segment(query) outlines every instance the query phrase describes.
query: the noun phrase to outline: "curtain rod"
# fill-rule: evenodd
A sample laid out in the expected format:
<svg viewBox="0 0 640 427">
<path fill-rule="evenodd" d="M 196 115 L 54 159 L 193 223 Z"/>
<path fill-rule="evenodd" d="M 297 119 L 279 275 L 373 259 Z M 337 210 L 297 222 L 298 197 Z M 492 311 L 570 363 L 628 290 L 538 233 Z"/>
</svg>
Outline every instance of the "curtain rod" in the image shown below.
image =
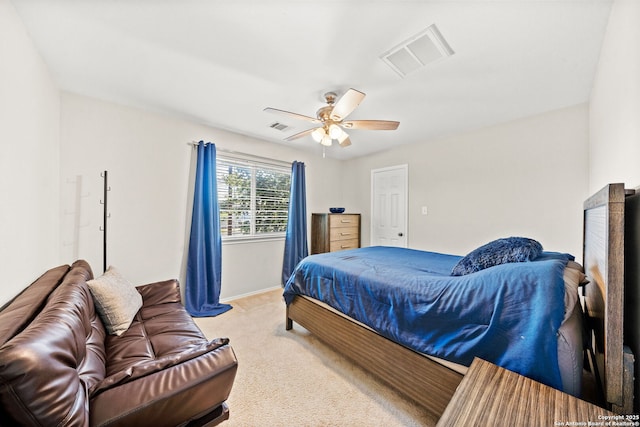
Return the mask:
<svg viewBox="0 0 640 427">
<path fill-rule="evenodd" d="M 222 148 L 216 147 L 216 151 L 221 153 L 229 155 L 230 157 L 237 156 L 239 157 L 239 160 L 249 160 L 249 161 L 253 159 L 259 162 L 266 162 L 272 164 L 276 163 L 284 166 L 291 167 L 293 162 L 289 162 L 281 160 L 265 157 L 247 153 L 239 152 Z M 196 141 L 191 141 L 186 144 L 196 147 L 200 144 Z M 205 142 L 205 145 L 211 143 L 209 142 Z"/>
</svg>

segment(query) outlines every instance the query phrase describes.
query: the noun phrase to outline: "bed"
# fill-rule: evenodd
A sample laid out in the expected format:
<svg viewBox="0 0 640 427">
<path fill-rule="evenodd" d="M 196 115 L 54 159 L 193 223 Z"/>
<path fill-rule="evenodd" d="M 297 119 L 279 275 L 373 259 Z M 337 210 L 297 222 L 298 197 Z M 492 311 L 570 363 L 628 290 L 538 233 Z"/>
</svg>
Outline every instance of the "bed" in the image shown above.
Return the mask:
<svg viewBox="0 0 640 427">
<path fill-rule="evenodd" d="M 451 270 L 462 260 L 459 256 L 386 248 L 363 248 L 342 253 L 314 255 L 302 261 L 285 287 L 287 310 L 286 329 L 297 323 L 438 417 L 442 414 L 472 359 L 478 356 L 557 388 L 579 395 L 582 369 L 582 309 L 577 290 L 584 276 L 576 275 L 571 285 L 567 285 L 567 271 L 576 267 L 569 254 L 545 253 L 526 263 L 504 263 L 467 275 L 451 277 Z M 608 299 L 591 291 L 596 285 L 586 285 L 582 300 L 593 335 L 592 369 L 598 372 L 610 407 L 622 411 L 629 408 L 628 388 L 633 378 L 628 375 L 632 355 L 624 356 L 621 329 L 611 328 L 609 317 L 618 317 L 622 306 L 619 277 L 610 281 L 607 275 L 621 265 L 621 253 L 606 249 L 624 239 L 624 227 L 610 230 L 609 221 L 617 221 L 616 215 L 608 215 L 610 209 L 616 210 L 615 199 L 621 191 L 624 205 L 624 186 L 612 184 L 585 203 L 585 266 L 587 272 L 607 272 L 595 281 Z M 426 297 L 417 296 L 424 287 L 436 289 Z M 602 210 L 606 211 L 604 228 L 596 219 Z M 491 291 L 485 294 L 480 285 L 491 282 Z M 387 279 L 386 292 L 376 278 Z M 369 313 L 378 311 L 385 315 L 371 317 Z M 410 310 L 396 310 L 398 306 L 410 306 Z M 513 278 L 528 277 L 526 284 Z M 619 365 L 621 370 L 609 369 L 611 364 Z M 364 288 L 365 293 L 355 294 L 357 288 Z M 438 315 L 425 318 L 430 310 Z M 427 276 L 430 283 L 421 282 Z M 411 331 L 416 324 L 423 326 Z M 624 373 L 618 382 L 619 372 Z"/>
</svg>

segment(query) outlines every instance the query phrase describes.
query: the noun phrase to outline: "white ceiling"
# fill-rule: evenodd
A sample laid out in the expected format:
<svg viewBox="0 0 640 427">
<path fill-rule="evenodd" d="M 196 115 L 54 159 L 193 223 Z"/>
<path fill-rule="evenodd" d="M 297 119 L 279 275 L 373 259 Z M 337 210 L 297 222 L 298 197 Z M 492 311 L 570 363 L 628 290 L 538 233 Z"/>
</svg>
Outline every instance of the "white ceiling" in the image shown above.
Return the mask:
<svg viewBox="0 0 640 427">
<path fill-rule="evenodd" d="M 331 146 L 326 156 L 345 159 L 387 149 L 399 144 L 424 141 L 588 101 L 612 0 L 350 0 L 81 0 L 11 0 L 58 84 L 64 90 L 123 104 L 177 115 L 200 123 L 271 141 L 312 149 L 318 146 L 310 137 L 284 143 L 283 138 L 311 127 L 306 123 L 262 111 L 267 106 L 311 116 L 323 105 L 323 94 L 331 90 L 340 93 L 352 86 L 368 95 L 349 119 L 380 119 L 401 121 L 397 131 L 351 130 L 351 147 Z M 456 53 L 401 78 L 380 59 L 380 55 L 434 23 Z M 268 126 L 277 121 L 293 127 L 286 134 Z"/>
</svg>

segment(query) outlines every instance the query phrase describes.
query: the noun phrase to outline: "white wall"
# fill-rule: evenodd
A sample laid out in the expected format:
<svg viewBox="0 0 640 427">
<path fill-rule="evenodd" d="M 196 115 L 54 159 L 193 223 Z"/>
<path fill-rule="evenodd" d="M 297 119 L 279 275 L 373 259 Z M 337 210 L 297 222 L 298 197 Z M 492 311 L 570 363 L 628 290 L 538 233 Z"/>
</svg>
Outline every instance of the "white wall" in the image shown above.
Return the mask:
<svg viewBox="0 0 640 427">
<path fill-rule="evenodd" d="M 108 206 L 111 216 L 108 222 L 108 263 L 118 266 L 129 279 L 137 284 L 183 276 L 191 202 L 190 184 L 194 150 L 187 142 L 203 140 L 216 143 L 217 148 L 231 150 L 288 161 L 305 161 L 309 212 L 320 210 L 342 202 L 340 162 L 287 147 L 196 124 L 174 117 L 148 112 L 63 92 L 61 123 L 61 195 L 64 213 L 61 225 L 61 252 L 64 259 L 84 258 L 88 260 L 96 274 L 102 272 L 102 213 L 103 183 L 100 173 L 107 169 L 109 178 Z M 223 246 L 222 299 L 280 285 L 283 246 L 283 240 L 274 242 L 227 244 Z"/>
<path fill-rule="evenodd" d="M 58 194 L 59 148 L 59 113 L 60 105 L 59 92 L 39 54 L 34 48 L 28 35 L 12 4 L 7 0 L 0 0 L 0 192 L 2 203 L 0 210 L 0 270 L 3 276 L 0 288 L 0 305 L 6 302 L 48 269 L 62 263 L 57 252 L 59 209 Z"/>
<path fill-rule="evenodd" d="M 464 253 L 487 240 L 508 235 L 526 235 L 539 239 L 548 250 L 570 251 L 580 258 L 581 224 L 581 205 L 587 194 L 587 106 L 581 105 L 436 141 L 401 147 L 392 151 L 344 162 L 200 125 L 176 118 L 142 111 L 64 92 L 62 98 L 61 143 L 61 196 L 62 200 L 61 245 L 62 259 L 86 258 L 98 274 L 102 268 L 102 234 L 99 228 L 102 222 L 102 170 L 109 170 L 109 202 L 108 241 L 109 263 L 119 266 L 132 281 L 140 283 L 172 277 L 183 278 L 185 247 L 191 200 L 189 191 L 193 152 L 186 142 L 203 139 L 217 143 L 217 147 L 290 161 L 301 160 L 307 164 L 308 212 L 325 212 L 328 206 L 343 205 L 350 211 L 363 213 L 363 245 L 369 243 L 370 169 L 409 163 L 410 184 L 409 245 L 415 248 L 453 253 Z M 283 241 L 223 245 L 223 299 L 279 285 L 282 261 Z M 422 205 L 429 207 L 429 216 L 419 214 Z"/>
<path fill-rule="evenodd" d="M 613 5 L 601 52 L 595 80 L 590 98 L 590 191 L 594 192 L 611 182 L 622 182 L 631 188 L 640 186 L 640 24 L 640 0 L 616 0 Z"/>
<path fill-rule="evenodd" d="M 363 213 L 363 243 L 370 244 L 370 169 L 403 164 L 409 164 L 409 247 L 445 253 L 463 254 L 492 239 L 514 235 L 521 235 L 538 239 L 547 250 L 571 252 L 580 260 L 582 235 L 582 202 L 588 196 L 587 181 L 588 114 L 586 104 L 560 110 L 442 139 L 402 147 L 351 161 L 346 168 L 345 181 L 352 181 L 357 184 L 345 192 L 345 198 Z M 421 206 L 428 206 L 428 216 L 421 215 Z"/>
<path fill-rule="evenodd" d="M 622 182 L 629 188 L 640 187 L 640 24 L 640 0 L 615 0 L 610 16 L 600 56 L 597 72 L 590 99 L 590 188 L 593 193 L 610 182 Z M 640 321 L 638 306 L 640 299 L 640 289 L 628 285 L 625 289 L 625 345 L 629 345 L 635 356 L 636 378 L 640 368 L 640 333 L 637 326 Z M 634 412 L 638 412 L 640 405 L 640 382 L 636 380 L 634 393 L 635 397 Z M 638 263 L 636 258 L 630 263 Z"/>
</svg>

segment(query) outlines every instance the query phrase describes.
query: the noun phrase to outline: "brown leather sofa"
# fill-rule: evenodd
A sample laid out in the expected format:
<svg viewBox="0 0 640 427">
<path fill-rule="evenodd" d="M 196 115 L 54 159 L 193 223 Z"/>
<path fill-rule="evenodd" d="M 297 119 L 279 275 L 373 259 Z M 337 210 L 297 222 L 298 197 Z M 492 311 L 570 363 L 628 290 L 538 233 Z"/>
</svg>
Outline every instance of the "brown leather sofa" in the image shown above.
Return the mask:
<svg viewBox="0 0 640 427">
<path fill-rule="evenodd" d="M 172 280 L 145 285 L 137 288 L 144 301 L 128 330 L 119 336 L 107 334 L 97 313 L 86 282 L 93 278 L 90 266 L 84 261 L 76 261 L 72 266 L 64 265 L 48 271 L 0 310 L 0 425 L 43 426 L 189 426 L 216 425 L 230 417 L 226 402 L 238 368 L 236 357 L 226 337 L 208 341 L 181 304 L 178 281 Z"/>
</svg>

